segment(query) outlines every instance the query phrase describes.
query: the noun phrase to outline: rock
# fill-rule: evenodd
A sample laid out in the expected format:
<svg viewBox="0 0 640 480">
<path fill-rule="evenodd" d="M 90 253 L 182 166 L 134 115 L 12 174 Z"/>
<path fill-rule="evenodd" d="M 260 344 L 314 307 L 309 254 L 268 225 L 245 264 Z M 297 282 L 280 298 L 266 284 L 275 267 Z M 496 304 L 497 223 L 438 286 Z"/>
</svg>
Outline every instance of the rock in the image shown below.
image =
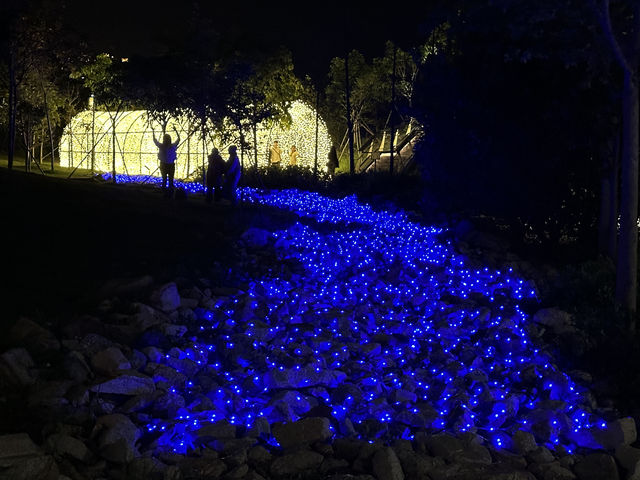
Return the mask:
<svg viewBox="0 0 640 480">
<path fill-rule="evenodd" d="M 310 417 L 295 422 L 287 423 L 278 423 L 272 426 L 272 433 L 280 445 L 284 450 L 296 447 L 303 447 L 312 443 L 325 441 L 330 438 L 333 434 L 330 428 L 330 422 L 328 418 L 320 417 Z"/>
<path fill-rule="evenodd" d="M 529 462 L 538 464 L 549 463 L 554 462 L 555 458 L 549 449 L 543 446 L 539 446 L 541 447 L 536 447 L 536 449 L 527 453 L 526 457 Z"/>
<path fill-rule="evenodd" d="M 66 354 L 63 362 L 63 366 L 66 378 L 68 378 L 79 383 L 84 382 L 93 377 L 93 373 L 90 367 L 81 353 L 73 350 Z"/>
<path fill-rule="evenodd" d="M 250 448 L 247 454 L 248 462 L 252 465 L 263 466 L 267 465 L 272 461 L 273 455 L 265 448 L 259 445 Z"/>
<path fill-rule="evenodd" d="M 98 418 L 91 435 L 91 438 L 96 440 L 100 455 L 107 460 L 121 464 L 127 463 L 139 455 L 136 444 L 141 435 L 140 431 L 131 421 L 128 417 L 122 414 L 112 414 Z"/>
<path fill-rule="evenodd" d="M 512 444 L 515 452 L 519 454 L 524 455 L 534 450 L 538 447 L 534 435 L 529 432 L 521 430 L 517 430 L 512 437 Z"/>
<path fill-rule="evenodd" d="M 137 457 L 127 464 L 127 472 L 128 478 L 136 479 L 155 480 L 164 480 L 167 467 L 163 462 L 153 457 Z"/>
<path fill-rule="evenodd" d="M 529 470 L 538 478 L 545 480 L 575 480 L 577 477 L 572 471 L 562 466 L 557 462 L 551 462 L 553 463 L 539 464 L 533 464 L 529 466 Z"/>
<path fill-rule="evenodd" d="M 0 357 L 0 384 L 16 387 L 24 387 L 34 384 L 36 380 L 35 374 L 32 370 L 35 364 L 31 356 L 27 350 L 23 348 L 14 348 L 4 352 Z"/>
<path fill-rule="evenodd" d="M 182 474 L 182 478 L 189 479 L 218 479 L 221 475 L 227 471 L 227 467 L 223 461 L 219 459 L 203 457 L 195 458 L 188 457 L 181 459 L 178 465 Z"/>
<path fill-rule="evenodd" d="M 619 480 L 619 472 L 614 458 L 608 454 L 602 453 L 593 453 L 586 456 L 574 466 L 574 470 L 579 480 Z"/>
<path fill-rule="evenodd" d="M 404 474 L 399 460 L 393 449 L 389 447 L 384 448 L 379 450 L 374 454 L 372 462 L 373 473 L 378 480 L 404 480 Z"/>
<path fill-rule="evenodd" d="M 324 475 L 330 474 L 342 471 L 342 472 L 346 472 L 350 466 L 349 462 L 343 459 L 334 458 L 330 457 L 325 457 L 322 463 L 319 468 L 319 471 Z"/>
<path fill-rule="evenodd" d="M 551 328 L 556 335 L 560 335 L 574 330 L 571 314 L 565 311 L 553 307 L 539 310 L 533 315 L 533 321 L 537 323 Z"/>
<path fill-rule="evenodd" d="M 489 450 L 485 447 L 476 443 L 471 443 L 461 452 L 454 454 L 454 458 L 456 462 L 468 464 L 485 464 L 487 465 L 492 463 L 492 458 Z"/>
<path fill-rule="evenodd" d="M 608 422 L 603 426 L 597 427 L 591 430 L 594 439 L 606 450 L 614 450 L 621 445 L 629 445 L 635 442 L 637 438 L 637 433 L 635 421 L 631 416 Z"/>
<path fill-rule="evenodd" d="M 283 477 L 304 474 L 317 469 L 321 464 L 324 458 L 323 456 L 316 452 L 308 450 L 302 450 L 295 453 L 284 455 L 275 459 L 271 465 L 270 470 L 271 474 L 277 477 Z"/>
<path fill-rule="evenodd" d="M 615 457 L 618 462 L 627 473 L 627 480 L 640 480 L 640 449 L 626 445 L 619 445 L 615 451 Z"/>
<path fill-rule="evenodd" d="M 147 376 L 134 371 L 130 371 L 113 379 L 95 384 L 90 387 L 90 391 L 98 393 L 108 394 L 135 395 L 141 395 L 151 393 L 155 390 L 155 385 L 152 379 Z"/>
<path fill-rule="evenodd" d="M 47 449 L 53 454 L 57 456 L 66 456 L 85 463 L 92 463 L 95 459 L 93 454 L 87 447 L 83 441 L 65 434 L 51 434 L 46 441 Z"/>
<path fill-rule="evenodd" d="M 119 348 L 115 346 L 111 346 L 94 354 L 91 358 L 90 363 L 94 370 L 101 375 L 110 376 L 117 375 L 118 371 L 131 369 L 131 364 Z"/>
<path fill-rule="evenodd" d="M 23 457 L 41 456 L 44 452 L 35 444 L 27 433 L 18 433 L 16 434 L 0 435 L 0 467 L 11 463 L 11 459 Z"/>
<path fill-rule="evenodd" d="M 49 455 L 44 455 L 42 449 L 35 444 L 27 433 L 23 433 L 3 435 L 0 436 L 0 478 L 4 480 L 57 480 L 59 474 L 57 465 L 53 457 Z"/>
<path fill-rule="evenodd" d="M 252 227 L 243 232 L 240 237 L 243 242 L 250 248 L 261 248 L 265 247 L 268 243 L 272 235 L 271 232 L 258 228 Z"/>
<path fill-rule="evenodd" d="M 164 312 L 169 312 L 177 310 L 181 304 L 176 282 L 169 282 L 160 287 L 151 294 L 150 300 L 152 305 Z"/>
<path fill-rule="evenodd" d="M 236 438 L 236 426 L 232 424 L 226 419 L 211 424 L 207 424 L 203 426 L 196 431 L 199 437 L 212 437 L 216 439 L 229 438 Z"/>
<path fill-rule="evenodd" d="M 459 439 L 445 433 L 441 434 L 437 434 L 427 438 L 426 442 L 429 449 L 433 455 L 444 458 L 446 460 L 450 460 L 458 453 L 462 452 L 464 448 L 463 442 Z"/>
<path fill-rule="evenodd" d="M 59 469 L 53 457 L 49 455 L 38 456 L 15 459 L 12 463 L 3 467 L 0 473 L 0 479 L 5 480 L 59 480 Z"/>
<path fill-rule="evenodd" d="M 16 345 L 24 346 L 29 350 L 32 355 L 36 356 L 50 352 L 59 350 L 61 345 L 59 341 L 53 333 L 30 319 L 24 317 L 20 317 L 11 329 L 9 337 L 11 342 Z"/>
</svg>

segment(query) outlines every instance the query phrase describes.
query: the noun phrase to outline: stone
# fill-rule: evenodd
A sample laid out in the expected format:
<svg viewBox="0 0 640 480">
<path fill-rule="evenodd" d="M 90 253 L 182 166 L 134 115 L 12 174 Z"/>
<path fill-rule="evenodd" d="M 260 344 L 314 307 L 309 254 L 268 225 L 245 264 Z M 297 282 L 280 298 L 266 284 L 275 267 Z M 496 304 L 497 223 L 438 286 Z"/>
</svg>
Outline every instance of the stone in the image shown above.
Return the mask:
<svg viewBox="0 0 640 480">
<path fill-rule="evenodd" d="M 606 450 L 614 450 L 621 445 L 630 445 L 636 441 L 637 437 L 637 433 L 635 421 L 632 417 L 627 417 L 607 422 L 602 426 L 596 427 L 590 430 L 594 439 Z"/>
<path fill-rule="evenodd" d="M 12 463 L 13 459 L 17 458 L 39 456 L 43 454 L 42 449 L 36 445 L 27 433 L 19 433 L 15 434 L 0 435 L 0 467 L 8 465 Z"/>
<path fill-rule="evenodd" d="M 551 328 L 555 334 L 559 335 L 573 330 L 571 313 L 552 307 L 550 308 L 546 308 L 539 310 L 534 314 L 533 319 L 534 322 Z"/>
<path fill-rule="evenodd" d="M 109 376 L 113 376 L 122 370 L 127 370 L 131 369 L 131 364 L 118 347 L 114 346 L 111 346 L 94 354 L 90 360 L 91 365 L 96 372 L 102 375 Z"/>
<path fill-rule="evenodd" d="M 52 332 L 30 319 L 25 317 L 20 317 L 12 327 L 9 334 L 10 342 L 16 345 L 24 346 L 29 350 L 31 354 L 37 356 L 41 354 L 58 351 L 61 345 L 60 342 Z"/>
<path fill-rule="evenodd" d="M 155 390 L 155 385 L 153 380 L 147 376 L 134 371 L 129 371 L 113 379 L 91 385 L 90 391 L 98 393 L 109 394 L 117 394 L 134 396 L 135 395 L 141 395 L 151 393 Z"/>
<path fill-rule="evenodd" d="M 272 235 L 269 231 L 259 228 L 251 227 L 241 234 L 240 238 L 248 247 L 253 248 L 263 248 L 268 244 L 270 239 Z"/>
<path fill-rule="evenodd" d="M 312 443 L 324 441 L 330 438 L 333 434 L 330 428 L 330 422 L 328 418 L 320 417 L 309 417 L 295 422 L 285 423 L 278 423 L 272 426 L 272 433 L 280 445 L 284 450 L 296 447 L 303 447 Z"/>
<path fill-rule="evenodd" d="M 23 348 L 14 348 L 4 352 L 0 357 L 0 384 L 5 384 L 9 386 L 19 387 L 23 387 L 31 385 L 35 383 L 36 379 L 33 368 L 35 364 L 31 356 L 27 350 Z"/>
<path fill-rule="evenodd" d="M 615 451 L 615 458 L 623 469 L 627 472 L 627 480 L 640 480 L 640 449 L 626 445 L 619 445 Z"/>
<path fill-rule="evenodd" d="M 210 424 L 206 424 L 197 430 L 196 431 L 199 437 L 212 437 L 217 439 L 224 438 L 235 438 L 237 429 L 235 425 L 231 424 L 227 419 Z"/>
<path fill-rule="evenodd" d="M 247 453 L 248 462 L 252 465 L 264 466 L 270 463 L 273 457 L 273 455 L 265 448 L 259 445 L 257 445 L 249 449 Z"/>
<path fill-rule="evenodd" d="M 525 456 L 529 462 L 538 464 L 549 463 L 553 462 L 556 459 L 549 449 L 543 446 L 539 446 L 535 450 L 528 452 Z"/>
<path fill-rule="evenodd" d="M 59 480 L 59 468 L 52 455 L 42 455 L 32 457 L 15 459 L 11 464 L 4 467 L 0 473 L 0 479 L 5 480 Z"/>
<path fill-rule="evenodd" d="M 512 443 L 514 451 L 519 454 L 523 455 L 535 450 L 538 446 L 535 439 L 534 435 L 529 432 L 522 430 L 518 430 L 513 434 L 512 439 Z"/>
<path fill-rule="evenodd" d="M 164 480 L 165 474 L 167 467 L 163 462 L 153 457 L 138 457 L 130 461 L 127 465 L 127 472 L 128 478 L 136 479 L 155 480 Z"/>
<path fill-rule="evenodd" d="M 533 464 L 529 466 L 529 471 L 535 475 L 538 478 L 545 480 L 575 480 L 577 477 L 572 471 L 562 466 L 557 462 L 551 462 L 553 463 L 537 464 Z"/>
<path fill-rule="evenodd" d="M 619 480 L 619 472 L 614 457 L 604 453 L 594 453 L 587 455 L 574 465 L 574 472 L 577 476 L 579 480 Z"/>
<path fill-rule="evenodd" d="M 176 282 L 170 282 L 161 286 L 151 294 L 150 300 L 152 305 L 164 312 L 171 312 L 177 310 L 181 304 Z"/>
<path fill-rule="evenodd" d="M 374 455 L 372 461 L 372 467 L 375 477 L 379 480 L 404 480 L 405 477 L 399 460 L 394 450 L 390 447 L 386 447 L 377 451 Z"/>
<path fill-rule="evenodd" d="M 427 438 L 426 441 L 427 446 L 433 455 L 444 458 L 445 460 L 449 460 L 453 458 L 455 454 L 463 451 L 464 445 L 461 440 L 446 433 L 437 434 Z"/>
<path fill-rule="evenodd" d="M 321 464 L 324 458 L 323 456 L 316 452 L 308 450 L 303 450 L 290 454 L 286 454 L 275 459 L 270 466 L 270 473 L 277 477 L 281 477 L 304 474 L 317 469 Z"/>
<path fill-rule="evenodd" d="M 94 462 L 95 458 L 91 451 L 87 447 L 83 441 L 68 435 L 62 434 L 52 434 L 47 439 L 45 443 L 49 452 L 50 452 L 56 456 L 66 456 L 88 464 Z"/>
<path fill-rule="evenodd" d="M 127 463 L 139 455 L 136 444 L 141 435 L 140 431 L 131 421 L 128 417 L 122 414 L 112 414 L 98 418 L 91 435 L 91 438 L 96 440 L 100 455 L 107 460 L 116 463 L 122 464 Z"/>
</svg>

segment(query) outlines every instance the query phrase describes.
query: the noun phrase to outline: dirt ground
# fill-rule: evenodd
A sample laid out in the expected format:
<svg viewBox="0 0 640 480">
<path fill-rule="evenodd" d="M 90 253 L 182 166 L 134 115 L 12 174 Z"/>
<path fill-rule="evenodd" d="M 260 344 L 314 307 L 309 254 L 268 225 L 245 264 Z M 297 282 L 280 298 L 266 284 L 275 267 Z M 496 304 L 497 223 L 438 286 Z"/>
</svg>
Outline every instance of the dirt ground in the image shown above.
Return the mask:
<svg viewBox="0 0 640 480">
<path fill-rule="evenodd" d="M 48 320 L 77 312 L 95 303 L 101 288 L 112 279 L 135 278 L 148 274 L 158 281 L 169 281 L 181 276 L 205 275 L 216 260 L 224 264 L 233 261 L 233 241 L 249 227 L 290 221 L 289 217 L 281 212 L 253 206 L 209 205 L 204 200 L 204 196 L 195 194 L 181 200 L 165 199 L 158 187 L 139 185 L 116 185 L 92 178 L 66 179 L 0 168 L 0 213 L 2 261 L 1 288 L 3 298 L 0 302 L 4 328 L 23 313 Z"/>
</svg>

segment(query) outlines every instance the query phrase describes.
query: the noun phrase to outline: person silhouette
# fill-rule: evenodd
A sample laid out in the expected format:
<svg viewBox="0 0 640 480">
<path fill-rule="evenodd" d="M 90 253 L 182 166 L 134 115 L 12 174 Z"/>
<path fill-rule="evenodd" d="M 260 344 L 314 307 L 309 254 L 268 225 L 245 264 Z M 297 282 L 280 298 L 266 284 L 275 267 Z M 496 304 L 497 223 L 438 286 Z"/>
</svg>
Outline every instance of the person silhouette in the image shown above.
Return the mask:
<svg viewBox="0 0 640 480">
<path fill-rule="evenodd" d="M 291 148 L 289 155 L 289 165 L 294 166 L 296 166 L 298 161 L 299 155 L 299 153 L 295 145 L 292 145 Z"/>
<path fill-rule="evenodd" d="M 237 152 L 237 147 L 233 145 L 228 148 L 229 157 L 226 163 L 226 169 L 224 177 L 224 187 L 225 197 L 235 206 L 237 203 L 237 187 L 241 174 L 241 167 Z"/>
<path fill-rule="evenodd" d="M 224 160 L 220 154 L 218 149 L 214 147 L 211 152 L 208 158 L 208 165 L 206 177 L 206 201 L 209 203 L 213 201 L 218 202 L 222 196 L 222 191 L 223 177 L 226 169 L 226 165 Z"/>
<path fill-rule="evenodd" d="M 180 137 L 176 128 L 174 127 L 176 135 L 176 141 L 172 143 L 171 137 L 168 133 L 164 133 L 162 142 L 159 142 L 156 138 L 154 129 L 152 130 L 153 140 L 158 149 L 158 158 L 160 162 L 160 170 L 162 177 L 162 188 L 165 193 L 170 196 L 173 192 L 174 188 L 175 164 L 177 156 L 177 147 L 180 142 Z M 167 179 L 169 186 L 169 190 L 167 190 Z"/>
<path fill-rule="evenodd" d="M 270 165 L 275 166 L 279 166 L 281 162 L 281 150 L 279 146 L 279 143 L 276 139 L 276 142 L 275 140 L 270 148 Z"/>
</svg>

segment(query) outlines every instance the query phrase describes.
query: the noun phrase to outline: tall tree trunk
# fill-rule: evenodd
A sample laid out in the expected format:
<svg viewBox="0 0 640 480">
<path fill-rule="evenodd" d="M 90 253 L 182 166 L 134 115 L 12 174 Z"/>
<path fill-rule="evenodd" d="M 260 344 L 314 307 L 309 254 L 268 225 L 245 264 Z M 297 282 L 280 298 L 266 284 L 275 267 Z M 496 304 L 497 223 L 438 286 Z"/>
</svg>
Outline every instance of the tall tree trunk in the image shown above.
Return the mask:
<svg viewBox="0 0 640 480">
<path fill-rule="evenodd" d="M 55 149 L 53 135 L 53 131 L 50 119 L 49 109 L 48 104 L 46 88 L 44 86 L 42 79 L 40 79 L 41 87 L 42 88 L 44 104 L 49 135 L 51 147 L 51 173 L 54 173 L 54 159 Z"/>
<path fill-rule="evenodd" d="M 355 172 L 354 143 L 353 121 L 352 117 L 350 99 L 350 83 L 348 65 L 348 52 L 345 56 L 345 85 L 346 107 L 347 127 L 349 147 L 349 171 L 352 176 Z"/>
<path fill-rule="evenodd" d="M 257 139 L 257 126 L 256 122 L 253 122 L 252 125 L 253 140 L 254 158 L 254 162 L 256 170 L 256 174 L 257 174 L 258 164 L 258 160 Z"/>
<path fill-rule="evenodd" d="M 319 129 L 319 98 L 320 94 L 319 90 L 316 91 L 315 118 L 315 137 L 314 160 L 314 178 L 318 177 L 317 176 L 318 168 L 318 151 Z"/>
<path fill-rule="evenodd" d="M 618 248 L 616 283 L 616 300 L 619 306 L 630 315 L 630 329 L 635 330 L 635 322 L 634 318 L 637 306 L 638 226 L 638 186 L 639 108 L 637 69 L 625 70 L 622 99 L 623 103 L 622 159 L 620 225 L 620 236 Z"/>
<path fill-rule="evenodd" d="M 395 122 L 395 92 L 396 70 L 396 57 L 397 49 L 394 44 L 393 57 L 393 62 L 391 84 L 391 104 L 390 127 L 390 155 L 389 172 L 392 176 L 394 172 L 394 156 Z"/>
<path fill-rule="evenodd" d="M 616 257 L 617 243 L 618 209 L 618 184 L 619 180 L 618 172 L 619 166 L 618 159 L 620 147 L 620 136 L 618 132 L 615 138 L 609 141 L 606 149 L 601 153 L 603 166 L 601 180 L 600 209 L 598 224 L 598 253 L 615 261 Z"/>
<path fill-rule="evenodd" d="M 618 244 L 616 267 L 616 291 L 615 296 L 616 304 L 628 318 L 630 331 L 635 331 L 635 316 L 637 309 L 638 225 L 638 167 L 639 129 L 640 125 L 639 112 L 638 69 L 640 65 L 640 4 L 637 0 L 629 2 L 633 8 L 633 23 L 624 39 L 624 45 L 620 44 L 613 31 L 610 13 L 610 0 L 601 0 L 600 18 L 604 33 L 615 59 L 623 72 L 624 78 L 622 92 L 621 174 L 620 219 L 620 234 Z"/>
<path fill-rule="evenodd" d="M 117 111 L 112 118 L 112 150 L 113 148 L 112 155 L 112 182 L 117 184 L 116 173 L 116 123 Z"/>
<path fill-rule="evenodd" d="M 13 168 L 15 149 L 16 123 L 17 90 L 17 85 L 15 67 L 15 54 L 13 45 L 11 45 L 9 55 L 9 125 L 8 166 L 9 171 Z"/>
</svg>

